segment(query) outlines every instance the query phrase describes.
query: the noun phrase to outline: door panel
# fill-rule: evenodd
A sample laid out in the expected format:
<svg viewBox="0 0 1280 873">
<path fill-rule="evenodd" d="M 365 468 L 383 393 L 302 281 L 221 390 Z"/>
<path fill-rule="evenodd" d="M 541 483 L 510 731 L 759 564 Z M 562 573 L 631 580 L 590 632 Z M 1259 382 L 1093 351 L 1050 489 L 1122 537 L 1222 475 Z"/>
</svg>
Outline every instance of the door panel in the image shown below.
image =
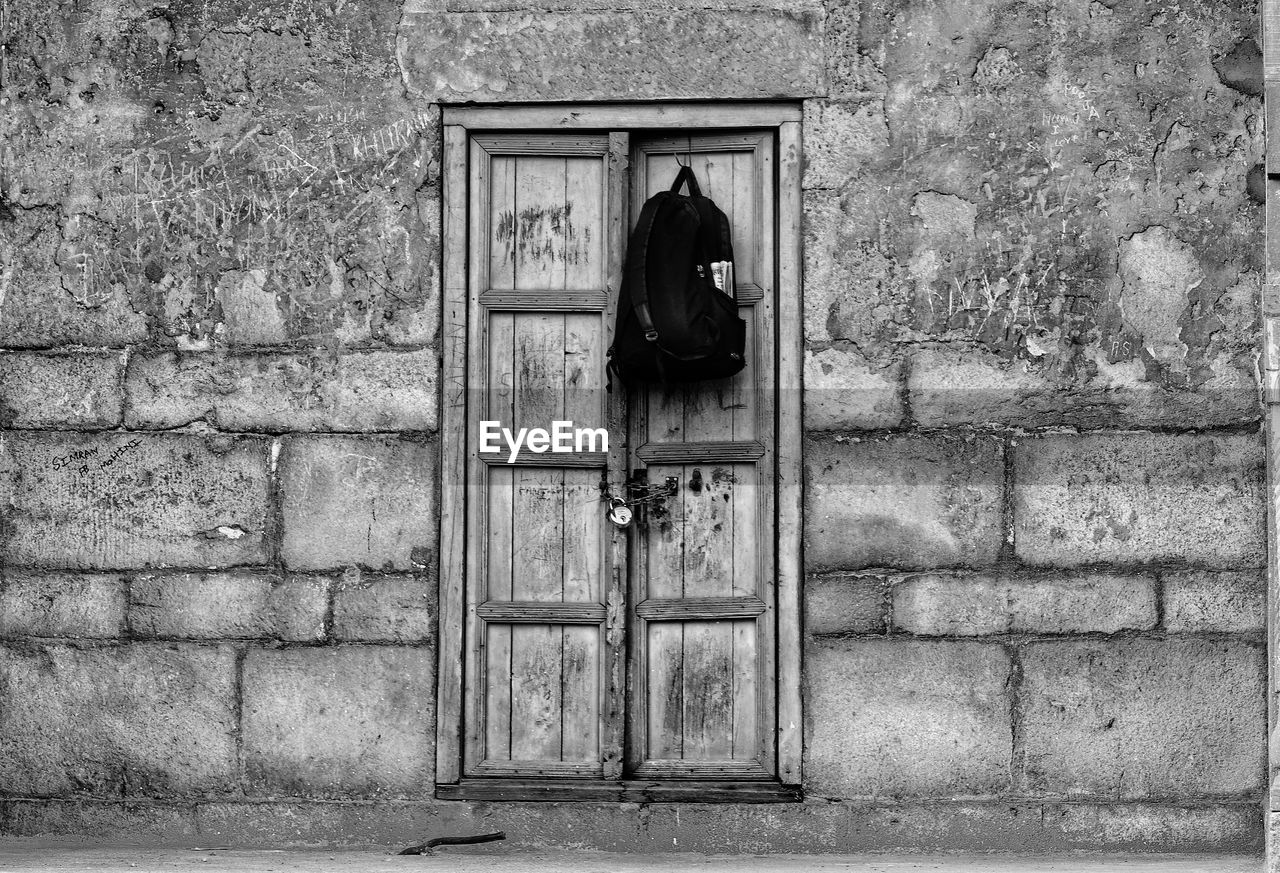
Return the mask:
<svg viewBox="0 0 1280 873">
<path fill-rule="evenodd" d="M 692 164 L 701 188 L 728 216 L 734 232 L 735 274 L 740 313 L 747 323 L 747 368 L 732 379 L 673 386 L 654 385 L 637 392 L 631 407 L 632 460 L 652 485 L 674 477 L 679 492 L 644 515 L 632 538 L 632 621 L 631 660 L 636 691 L 631 721 L 630 770 L 638 776 L 764 778 L 776 771 L 773 753 L 773 434 L 774 334 L 773 325 L 773 136 L 769 133 L 639 140 L 634 149 L 633 221 L 645 199 L 669 187 L 682 161 Z"/>
<path fill-rule="evenodd" d="M 492 289 L 553 290 L 599 290 L 605 286 L 605 238 L 600 213 L 605 167 L 597 156 L 493 155 L 491 163 L 491 193 L 488 220 L 492 233 L 489 268 Z"/>
<path fill-rule="evenodd" d="M 468 442 L 473 489 L 469 502 L 468 637 L 478 643 L 469 647 L 467 729 L 464 772 L 474 775 L 603 776 L 608 649 L 607 630 L 607 579 L 614 561 L 599 493 L 607 458 L 603 451 L 568 454 L 523 450 L 512 464 L 508 445 L 499 439 L 499 452 L 480 451 L 480 422 L 493 421 L 514 433 L 523 428 L 551 429 L 556 421 L 570 421 L 575 428 L 602 428 L 609 419 L 609 397 L 603 389 L 608 309 L 609 136 L 491 136 L 473 138 L 471 157 L 471 251 L 469 337 L 475 350 L 468 379 L 474 387 Z"/>
</svg>

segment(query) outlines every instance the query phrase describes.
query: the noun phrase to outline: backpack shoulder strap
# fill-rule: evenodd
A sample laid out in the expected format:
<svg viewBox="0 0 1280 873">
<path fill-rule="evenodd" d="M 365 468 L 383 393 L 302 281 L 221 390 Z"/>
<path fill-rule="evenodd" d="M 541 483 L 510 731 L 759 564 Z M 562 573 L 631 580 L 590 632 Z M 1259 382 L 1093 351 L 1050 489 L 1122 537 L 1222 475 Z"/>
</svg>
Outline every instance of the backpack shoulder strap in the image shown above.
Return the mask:
<svg viewBox="0 0 1280 873">
<path fill-rule="evenodd" d="M 643 206 L 629 245 L 627 261 L 627 281 L 632 308 L 647 341 L 656 342 L 658 335 L 650 313 L 646 271 L 647 253 L 652 229 L 660 206 L 666 198 L 659 195 L 649 199 Z"/>
</svg>

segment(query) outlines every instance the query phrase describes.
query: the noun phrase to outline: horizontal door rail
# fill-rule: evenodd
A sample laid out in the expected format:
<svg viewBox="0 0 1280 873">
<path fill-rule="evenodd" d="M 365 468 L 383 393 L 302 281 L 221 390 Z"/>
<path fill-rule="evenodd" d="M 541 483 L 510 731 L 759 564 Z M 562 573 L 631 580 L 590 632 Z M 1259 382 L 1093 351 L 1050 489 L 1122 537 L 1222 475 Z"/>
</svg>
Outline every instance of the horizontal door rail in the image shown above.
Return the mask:
<svg viewBox="0 0 1280 873">
<path fill-rule="evenodd" d="M 600 624 L 606 619 L 606 607 L 598 603 L 573 603 L 530 601 L 488 601 L 477 607 L 477 614 L 484 621 L 492 623 L 517 624 L 549 623 L 554 624 Z"/>
<path fill-rule="evenodd" d="M 514 461 L 510 460 L 510 450 L 504 445 L 500 450 L 493 452 L 479 452 L 480 460 L 487 465 L 494 466 L 556 467 L 569 468 L 602 468 L 606 466 L 608 455 L 602 452 L 552 452 L 536 453 L 523 448 L 519 451 Z"/>
<path fill-rule="evenodd" d="M 640 779 L 766 779 L 770 776 L 757 761 L 722 761 L 718 762 L 673 760 L 649 760 L 635 769 L 634 777 Z"/>
<path fill-rule="evenodd" d="M 490 758 L 479 763 L 473 769 L 474 775 L 480 776 L 541 777 L 599 777 L 602 773 L 602 766 L 600 762 L 578 762 L 518 760 L 504 761 Z"/>
<path fill-rule="evenodd" d="M 599 291 L 557 291 L 508 289 L 496 290 L 491 289 L 483 292 L 479 299 L 480 304 L 490 309 L 509 311 L 572 311 L 593 310 L 602 311 L 607 307 L 609 298 L 607 293 Z"/>
<path fill-rule="evenodd" d="M 489 135 L 479 134 L 473 137 L 473 142 L 488 153 L 498 155 L 551 155 L 557 157 L 568 155 L 587 155 L 603 157 L 608 154 L 608 137 L 601 135 L 581 135 L 574 138 L 568 138 L 561 135 L 529 133 L 521 135 Z"/>
<path fill-rule="evenodd" d="M 650 598 L 636 605 L 636 615 L 650 621 L 729 620 L 753 618 L 765 612 L 765 603 L 757 597 L 741 597 L 669 598 Z"/>
<path fill-rule="evenodd" d="M 727 463 L 756 461 L 764 456 L 764 445 L 757 441 L 725 441 L 717 442 L 649 443 L 637 449 L 638 457 L 647 463 L 707 463 L 720 462 Z"/>
</svg>

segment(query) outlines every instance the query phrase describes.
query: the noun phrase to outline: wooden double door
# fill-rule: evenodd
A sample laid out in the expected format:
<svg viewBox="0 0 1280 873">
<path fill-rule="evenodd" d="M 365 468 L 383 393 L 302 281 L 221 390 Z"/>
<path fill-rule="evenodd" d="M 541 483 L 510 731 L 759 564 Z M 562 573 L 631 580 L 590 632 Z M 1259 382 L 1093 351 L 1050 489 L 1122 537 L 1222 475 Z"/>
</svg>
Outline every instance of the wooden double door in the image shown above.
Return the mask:
<svg viewBox="0 0 1280 873">
<path fill-rule="evenodd" d="M 607 793 L 610 785 L 717 783 L 742 789 L 777 782 L 775 461 L 776 443 L 776 131 L 759 129 L 706 133 L 479 133 L 468 136 L 467 185 L 466 433 L 461 439 L 466 473 L 464 662 L 461 666 L 461 778 L 474 796 L 521 797 L 541 785 L 571 792 L 576 785 Z M 691 163 L 704 194 L 713 198 L 733 223 L 737 299 L 747 326 L 748 366 L 735 378 L 687 385 L 608 386 L 606 367 L 628 234 L 645 199 L 672 184 L 681 163 Z M 619 529 L 606 518 L 610 497 L 634 497 L 643 482 L 654 488 L 674 484 L 674 494 L 636 508 L 631 526 Z M 560 428 L 563 452 L 527 434 Z M 517 450 L 502 432 L 526 437 Z"/>
</svg>

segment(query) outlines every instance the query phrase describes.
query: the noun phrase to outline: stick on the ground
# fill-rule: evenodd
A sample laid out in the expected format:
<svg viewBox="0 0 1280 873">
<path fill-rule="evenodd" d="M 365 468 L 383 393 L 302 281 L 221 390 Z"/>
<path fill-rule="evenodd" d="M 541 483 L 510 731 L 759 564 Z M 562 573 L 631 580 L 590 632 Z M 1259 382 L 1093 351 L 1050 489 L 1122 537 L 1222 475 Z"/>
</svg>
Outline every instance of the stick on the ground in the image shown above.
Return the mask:
<svg viewBox="0 0 1280 873">
<path fill-rule="evenodd" d="M 415 855 L 428 854 L 434 847 L 443 845 L 471 844 L 505 840 L 505 832 L 494 832 L 480 835 L 455 837 L 439 837 L 429 840 L 424 844 L 407 847 L 396 854 L 403 855 Z"/>
</svg>

